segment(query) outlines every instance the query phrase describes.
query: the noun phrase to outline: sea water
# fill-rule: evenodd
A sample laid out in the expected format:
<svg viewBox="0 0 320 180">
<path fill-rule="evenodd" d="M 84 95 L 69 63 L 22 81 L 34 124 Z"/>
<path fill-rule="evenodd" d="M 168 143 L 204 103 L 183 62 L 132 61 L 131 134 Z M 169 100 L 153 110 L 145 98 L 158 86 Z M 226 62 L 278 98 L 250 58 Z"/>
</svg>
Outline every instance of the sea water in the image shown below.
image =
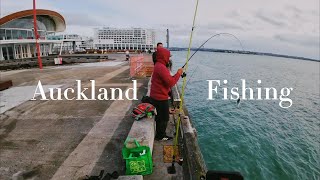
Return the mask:
<svg viewBox="0 0 320 180">
<path fill-rule="evenodd" d="M 247 180 L 255 179 L 278 180 L 299 180 L 320 179 L 320 116 L 319 72 L 320 62 L 309 61 L 276 57 L 208 52 L 198 52 L 189 63 L 187 74 L 188 82 L 185 92 L 185 103 L 189 111 L 192 121 L 198 132 L 199 143 L 204 159 L 209 170 L 239 171 Z M 260 101 L 242 100 L 238 106 L 236 100 L 225 100 L 219 97 L 212 101 L 207 100 L 208 96 L 208 79 L 221 80 L 227 80 L 230 87 L 236 86 L 240 87 L 241 79 L 245 79 L 249 85 L 255 86 L 257 80 L 262 80 L 262 86 L 279 88 L 286 87 L 294 88 L 290 95 L 293 103 L 291 107 L 286 109 L 279 107 L 277 100 Z M 183 51 L 171 52 L 175 70 L 184 64 L 187 52 Z M 182 84 L 180 79 L 179 84 Z"/>
</svg>

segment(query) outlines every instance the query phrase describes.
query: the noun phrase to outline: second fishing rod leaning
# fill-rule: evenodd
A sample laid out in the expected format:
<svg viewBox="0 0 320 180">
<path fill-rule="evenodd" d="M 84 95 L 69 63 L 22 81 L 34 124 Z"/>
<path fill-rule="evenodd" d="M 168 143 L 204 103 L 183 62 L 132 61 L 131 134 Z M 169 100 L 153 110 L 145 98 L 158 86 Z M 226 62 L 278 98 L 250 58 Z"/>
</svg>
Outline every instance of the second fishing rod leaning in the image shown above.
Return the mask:
<svg viewBox="0 0 320 180">
<path fill-rule="evenodd" d="M 179 114 L 178 119 L 176 125 L 176 129 L 175 133 L 176 133 L 174 141 L 173 148 L 172 165 L 167 168 L 169 174 L 173 174 L 176 173 L 175 165 L 176 157 L 176 149 L 178 141 L 178 137 L 181 120 L 181 117 L 183 113 L 183 109 L 184 95 L 187 82 L 185 76 L 186 76 L 186 72 L 188 68 L 188 63 L 195 54 L 211 39 L 216 36 L 223 34 L 230 35 L 236 38 L 242 46 L 241 42 L 238 38 L 233 35 L 229 33 L 219 33 L 212 36 L 203 43 L 194 53 L 190 56 L 191 47 L 192 43 L 193 34 L 195 26 L 196 17 L 198 8 L 199 0 L 197 0 L 193 18 L 192 29 L 190 34 L 189 43 L 186 61 L 184 65 L 181 67 L 186 71 L 181 75 L 183 79 L 183 81 L 181 93 L 181 99 L 179 107 Z"/>
<path fill-rule="evenodd" d="M 174 139 L 173 150 L 172 161 L 172 165 L 167 168 L 169 174 L 173 174 L 176 173 L 175 165 L 176 153 L 176 149 L 178 141 L 178 137 L 182 112 L 183 111 L 182 106 L 183 106 L 184 94 L 186 82 L 186 78 L 183 78 L 183 83 L 181 93 L 181 99 L 179 109 L 179 116 L 176 125 L 176 134 Z M 199 0 L 197 0 L 196 3 L 193 19 L 192 28 L 190 35 L 189 42 L 188 50 L 187 54 L 186 63 L 183 68 L 186 72 L 188 68 L 188 62 L 190 54 L 190 51 L 192 43 L 192 39 L 195 26 L 196 17 L 198 8 Z"/>
</svg>

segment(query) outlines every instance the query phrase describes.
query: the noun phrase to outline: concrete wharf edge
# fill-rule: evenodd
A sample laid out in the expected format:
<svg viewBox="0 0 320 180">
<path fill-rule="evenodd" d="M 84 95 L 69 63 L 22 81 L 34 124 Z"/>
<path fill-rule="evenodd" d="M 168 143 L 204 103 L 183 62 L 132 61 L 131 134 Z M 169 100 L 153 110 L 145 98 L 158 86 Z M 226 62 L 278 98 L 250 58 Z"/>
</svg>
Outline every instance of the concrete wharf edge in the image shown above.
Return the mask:
<svg viewBox="0 0 320 180">
<path fill-rule="evenodd" d="M 68 157 L 64 162 L 59 168 L 52 178 L 52 180 L 70 179 L 74 179 L 76 177 L 82 177 L 86 175 L 93 170 L 95 164 L 98 160 L 103 151 L 105 146 L 110 140 L 116 128 L 120 124 L 120 120 L 124 118 L 126 112 L 124 110 L 132 105 L 132 101 L 127 99 L 120 101 L 114 101 L 111 105 L 105 112 L 103 117 L 90 131 L 87 135 L 76 148 Z M 106 81 L 129 68 L 125 66 L 111 73 L 106 77 L 101 77 L 96 79 L 96 82 Z"/>
</svg>

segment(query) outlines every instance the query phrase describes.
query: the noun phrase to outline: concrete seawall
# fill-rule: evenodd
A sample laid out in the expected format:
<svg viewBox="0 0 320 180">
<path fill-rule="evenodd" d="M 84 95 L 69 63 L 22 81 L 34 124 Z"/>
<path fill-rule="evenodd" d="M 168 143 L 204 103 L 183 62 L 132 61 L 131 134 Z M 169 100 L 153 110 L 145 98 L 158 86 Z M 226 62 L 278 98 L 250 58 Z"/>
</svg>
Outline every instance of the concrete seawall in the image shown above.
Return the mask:
<svg viewBox="0 0 320 180">
<path fill-rule="evenodd" d="M 108 55 L 109 54 L 74 54 L 70 55 L 60 55 L 62 56 L 54 55 L 42 57 L 41 58 L 43 66 L 53 66 L 55 65 L 54 60 L 54 58 L 61 57 L 62 59 L 62 63 L 63 65 L 67 64 L 80 63 L 86 63 L 99 62 L 104 61 L 111 60 Z M 0 61 L 0 71 L 3 70 L 11 70 L 20 69 L 33 68 L 38 67 L 38 60 L 35 56 L 34 58 L 29 58 L 10 60 L 6 60 Z M 111 56 L 115 56 L 113 55 L 111 54 Z"/>
</svg>

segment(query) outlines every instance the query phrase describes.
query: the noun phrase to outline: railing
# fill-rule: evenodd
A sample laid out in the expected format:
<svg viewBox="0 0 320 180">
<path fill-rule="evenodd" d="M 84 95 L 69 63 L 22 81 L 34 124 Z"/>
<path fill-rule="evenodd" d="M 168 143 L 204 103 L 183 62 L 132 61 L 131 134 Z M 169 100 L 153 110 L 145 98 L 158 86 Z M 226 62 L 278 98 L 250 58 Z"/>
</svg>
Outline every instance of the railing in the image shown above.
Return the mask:
<svg viewBox="0 0 320 180">
<path fill-rule="evenodd" d="M 153 62 L 151 61 L 147 61 L 142 54 L 137 56 L 131 56 L 130 59 L 130 77 L 150 77 L 153 72 Z"/>
<path fill-rule="evenodd" d="M 28 39 L 34 39 L 34 30 L 32 29 L 14 28 L 0 28 L 0 35 L 1 40 L 11 40 Z M 53 31 L 39 30 L 38 29 L 39 36 L 40 34 L 40 39 L 41 39 L 45 40 L 48 35 L 54 33 Z"/>
</svg>

